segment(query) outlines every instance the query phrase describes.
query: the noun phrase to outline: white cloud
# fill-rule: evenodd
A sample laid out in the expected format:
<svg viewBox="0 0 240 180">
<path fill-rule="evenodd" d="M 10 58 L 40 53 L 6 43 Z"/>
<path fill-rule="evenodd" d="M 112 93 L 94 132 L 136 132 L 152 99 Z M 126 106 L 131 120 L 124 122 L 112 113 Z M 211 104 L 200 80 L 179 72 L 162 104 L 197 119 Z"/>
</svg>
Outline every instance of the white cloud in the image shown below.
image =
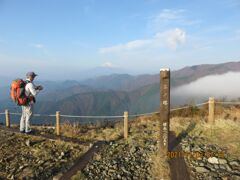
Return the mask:
<svg viewBox="0 0 240 180">
<path fill-rule="evenodd" d="M 175 49 L 182 44 L 184 44 L 186 41 L 186 32 L 178 28 L 177 28 L 174 30 L 169 31 L 162 33 L 157 33 L 156 36 L 158 39 L 165 39 L 167 46 L 172 49 Z"/>
<path fill-rule="evenodd" d="M 110 62 L 106 62 L 102 64 L 101 67 L 114 67 L 112 63 Z"/>
<path fill-rule="evenodd" d="M 167 47 L 173 50 L 174 50 L 178 47 L 186 42 L 186 33 L 184 30 L 177 28 L 175 29 L 157 33 L 155 36 L 149 39 L 141 40 L 136 40 L 128 42 L 124 44 L 121 44 L 109 47 L 101 48 L 99 49 L 99 53 L 103 54 L 110 53 L 115 53 L 129 51 L 139 50 L 144 48 L 145 49 L 151 49 Z"/>
<path fill-rule="evenodd" d="M 240 97 L 239 90 L 240 92 L 240 87 L 239 83 L 235 83 L 239 81 L 240 73 L 238 72 L 230 72 L 220 75 L 212 75 L 203 77 L 195 81 L 185 85 L 177 87 L 172 89 L 172 99 L 178 99 L 176 100 L 182 103 L 185 102 L 185 103 L 192 99 L 199 101 L 197 102 L 205 101 L 210 97 L 212 96 L 217 98 L 221 98 L 226 97 L 230 99 L 235 99 Z"/>
<path fill-rule="evenodd" d="M 150 19 L 147 26 L 148 26 L 148 28 L 154 31 L 158 31 L 161 29 L 167 28 L 175 26 L 190 26 L 195 25 L 201 23 L 201 20 L 193 20 L 186 17 L 186 12 L 188 12 L 184 9 L 163 9 L 162 11 L 154 16 L 150 17 Z"/>
<path fill-rule="evenodd" d="M 104 54 L 105 53 L 110 53 L 115 52 L 126 51 L 133 50 L 144 47 L 146 45 L 152 42 L 150 41 L 152 40 L 135 40 L 124 44 L 121 44 L 110 47 L 102 48 L 99 49 L 99 52 Z"/>
<path fill-rule="evenodd" d="M 160 22 L 164 21 L 179 20 L 183 20 L 184 18 L 183 14 L 185 11 L 184 9 L 174 10 L 168 9 L 164 9 L 155 17 L 155 21 L 162 21 Z"/>
</svg>

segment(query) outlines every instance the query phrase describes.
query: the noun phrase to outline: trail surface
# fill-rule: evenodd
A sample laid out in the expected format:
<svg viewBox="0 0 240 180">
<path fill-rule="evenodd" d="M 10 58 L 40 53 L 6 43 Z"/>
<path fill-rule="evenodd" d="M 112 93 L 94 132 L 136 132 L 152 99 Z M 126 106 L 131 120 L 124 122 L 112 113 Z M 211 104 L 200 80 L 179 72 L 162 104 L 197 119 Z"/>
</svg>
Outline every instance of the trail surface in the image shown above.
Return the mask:
<svg viewBox="0 0 240 180">
<path fill-rule="evenodd" d="M 178 156 L 178 157 L 170 159 L 170 167 L 171 179 L 174 180 L 190 180 L 189 175 L 189 173 L 186 164 L 184 160 L 184 157 Z M 182 150 L 181 145 L 179 144 L 181 140 L 181 138 L 177 137 L 176 136 L 174 132 L 170 132 L 170 142 L 169 146 L 170 152 L 181 152 L 178 154 L 181 154 Z"/>
</svg>

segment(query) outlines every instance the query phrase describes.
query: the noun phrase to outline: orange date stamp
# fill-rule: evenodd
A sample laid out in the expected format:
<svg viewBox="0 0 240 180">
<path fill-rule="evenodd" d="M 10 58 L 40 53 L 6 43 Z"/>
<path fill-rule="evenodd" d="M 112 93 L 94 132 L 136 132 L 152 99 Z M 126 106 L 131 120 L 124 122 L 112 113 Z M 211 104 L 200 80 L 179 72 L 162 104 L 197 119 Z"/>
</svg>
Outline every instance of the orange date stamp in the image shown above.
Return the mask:
<svg viewBox="0 0 240 180">
<path fill-rule="evenodd" d="M 225 153 L 221 151 L 220 152 L 208 151 L 204 152 L 200 152 L 196 151 L 197 152 L 192 152 L 176 151 L 168 151 L 167 154 L 168 158 L 184 158 L 184 157 L 197 159 L 200 158 L 204 158 L 202 157 L 208 158 L 212 157 L 223 158 L 225 157 Z"/>
</svg>

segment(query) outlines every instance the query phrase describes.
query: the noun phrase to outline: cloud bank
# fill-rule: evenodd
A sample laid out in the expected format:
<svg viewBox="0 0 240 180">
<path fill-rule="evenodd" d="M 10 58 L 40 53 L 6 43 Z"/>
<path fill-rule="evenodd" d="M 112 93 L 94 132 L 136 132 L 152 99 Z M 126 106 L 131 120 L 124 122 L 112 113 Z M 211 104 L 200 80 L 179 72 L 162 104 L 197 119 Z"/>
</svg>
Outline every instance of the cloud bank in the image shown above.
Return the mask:
<svg viewBox="0 0 240 180">
<path fill-rule="evenodd" d="M 174 50 L 180 46 L 186 43 L 186 32 L 183 30 L 179 28 L 177 28 L 175 29 L 157 33 L 155 36 L 149 39 L 142 39 L 138 40 L 130 41 L 124 44 L 115 45 L 110 47 L 101 48 L 99 49 L 99 53 L 104 54 L 110 53 L 114 53 L 130 51 L 138 50 L 143 49 L 151 49 L 162 48 L 166 47 L 171 49 Z"/>
<path fill-rule="evenodd" d="M 208 100 L 209 97 L 222 98 L 232 99 L 236 99 L 240 97 L 240 73 L 232 72 L 231 72 L 221 75 L 216 75 L 208 76 L 198 79 L 198 80 L 186 85 L 181 86 L 171 90 L 172 97 L 171 98 L 178 104 L 189 102 L 193 100 L 197 103 Z"/>
</svg>

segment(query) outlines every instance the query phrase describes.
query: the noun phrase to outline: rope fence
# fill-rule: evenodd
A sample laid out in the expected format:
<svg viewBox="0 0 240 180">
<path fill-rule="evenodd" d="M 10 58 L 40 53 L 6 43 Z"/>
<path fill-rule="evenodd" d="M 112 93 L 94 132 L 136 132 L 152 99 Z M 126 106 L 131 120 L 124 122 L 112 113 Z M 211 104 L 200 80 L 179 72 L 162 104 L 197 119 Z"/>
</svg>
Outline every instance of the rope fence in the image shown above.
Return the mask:
<svg viewBox="0 0 240 180">
<path fill-rule="evenodd" d="M 59 115 L 62 117 L 75 118 L 81 118 L 98 119 L 107 119 L 105 118 L 112 119 L 117 118 L 121 118 L 125 117 L 123 115 L 113 116 L 87 116 L 69 115 L 62 115 L 63 114 Z M 194 105 L 189 105 L 177 108 L 170 109 L 171 112 L 174 111 L 185 109 L 193 107 L 197 107 L 208 104 L 210 102 L 205 102 L 203 103 L 202 103 Z M 136 114 L 128 115 L 130 117 L 149 116 L 155 114 L 161 113 L 158 111 L 154 111 L 156 112 L 144 113 L 140 114 Z M 216 101 L 215 104 L 221 104 L 236 105 L 240 105 L 240 102 L 220 102 Z M 56 115 L 54 114 L 46 115 L 48 114 L 34 114 L 34 116 L 41 117 L 56 117 Z M 22 113 L 16 113 L 12 112 L 9 114 L 14 115 L 22 115 Z M 5 115 L 5 112 L 1 112 L 0 115 Z"/>
<path fill-rule="evenodd" d="M 11 115 L 23 115 L 20 113 L 12 113 L 11 111 Z"/>
<path fill-rule="evenodd" d="M 129 115 L 129 117 L 135 117 L 144 116 L 148 116 L 159 113 L 158 111 L 156 112 L 146 113 L 133 115 Z"/>
<path fill-rule="evenodd" d="M 178 108 L 170 109 L 171 112 L 174 111 L 185 109 L 192 107 L 190 106 L 186 106 Z"/>
<path fill-rule="evenodd" d="M 57 115 L 53 115 L 41 114 L 34 114 L 34 116 L 41 117 L 54 117 Z M 17 115 L 21 116 L 23 114 L 21 113 L 15 113 L 11 112 L 10 114 L 13 115 Z M 0 113 L 1 114 L 6 114 L 4 113 Z"/>
<path fill-rule="evenodd" d="M 34 116 L 43 117 L 56 117 L 56 115 L 52 115 L 40 114 L 34 114 Z"/>
<path fill-rule="evenodd" d="M 99 119 L 104 118 L 102 119 L 110 118 L 108 119 L 117 118 L 122 118 L 125 116 L 84 116 L 70 115 L 60 115 L 61 117 L 76 118 L 88 118 L 93 119 L 97 119 L 101 118 Z"/>
<path fill-rule="evenodd" d="M 240 105 L 240 102 L 214 102 L 218 104 L 222 104 L 235 105 Z"/>
<path fill-rule="evenodd" d="M 203 102 L 205 103 L 202 103 L 194 105 L 190 105 L 182 107 L 171 109 L 170 110 L 171 112 L 174 111 L 185 109 L 193 107 L 197 107 L 208 104 L 208 102 Z"/>
<path fill-rule="evenodd" d="M 123 115 L 113 116 L 86 116 L 70 115 L 60 114 L 59 110 L 58 112 L 57 110 L 56 114 L 49 114 L 51 115 L 43 114 L 34 114 L 34 116 L 39 117 L 56 117 L 56 125 L 57 135 L 60 135 L 60 118 L 78 118 L 97 119 L 118 119 L 122 118 L 124 119 L 124 137 L 127 137 L 127 133 L 125 131 L 128 131 L 128 118 L 133 118 L 143 116 L 149 116 L 160 113 L 159 111 L 147 113 L 137 114 L 130 114 L 130 116 L 126 110 Z M 209 119 L 212 119 L 208 121 L 214 121 L 214 104 L 218 104 L 235 105 L 240 105 L 240 102 L 231 102 L 215 101 L 214 98 L 209 98 L 209 101 L 201 103 L 194 105 L 189 105 L 177 108 L 174 108 L 170 109 L 170 112 L 186 109 L 194 107 L 198 107 L 200 106 L 207 105 L 208 103 L 209 109 Z M 0 115 L 5 115 L 6 117 L 6 127 L 10 127 L 10 115 L 16 115 L 20 116 L 23 114 L 19 113 L 10 112 L 7 110 L 4 112 L 0 112 Z M 119 122 L 122 120 L 119 120 L 115 122 Z"/>
<path fill-rule="evenodd" d="M 200 106 L 208 104 L 208 102 L 204 102 L 206 103 L 201 103 L 194 106 L 200 107 L 198 106 Z"/>
</svg>

